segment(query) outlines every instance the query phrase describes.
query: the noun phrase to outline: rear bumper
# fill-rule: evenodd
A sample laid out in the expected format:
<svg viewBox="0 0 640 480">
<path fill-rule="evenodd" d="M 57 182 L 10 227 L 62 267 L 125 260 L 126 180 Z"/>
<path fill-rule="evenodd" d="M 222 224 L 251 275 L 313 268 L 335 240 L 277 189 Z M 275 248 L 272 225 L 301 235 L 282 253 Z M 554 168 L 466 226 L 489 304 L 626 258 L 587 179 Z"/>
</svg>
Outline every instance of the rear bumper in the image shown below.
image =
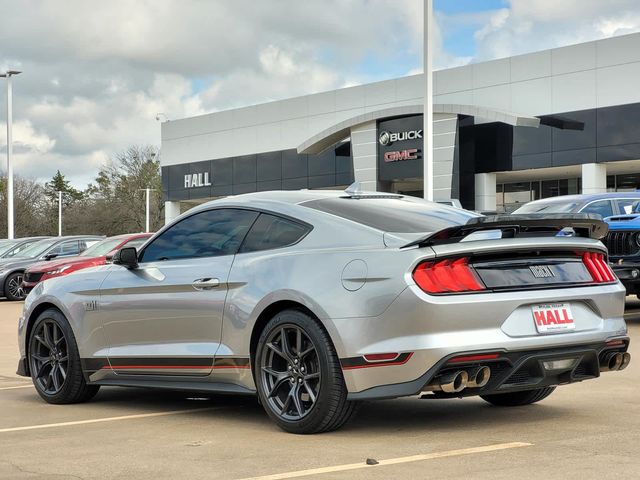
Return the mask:
<svg viewBox="0 0 640 480">
<path fill-rule="evenodd" d="M 349 394 L 356 394 L 381 386 L 417 382 L 445 359 L 468 352 L 538 352 L 553 349 L 579 348 L 588 345 L 602 345 L 610 339 L 627 337 L 627 329 L 624 320 L 624 306 L 625 290 L 620 283 L 570 288 L 498 293 L 494 292 L 464 295 L 429 296 L 414 285 L 410 286 L 394 300 L 384 313 L 376 317 L 334 319 L 333 323 L 342 341 L 340 355 L 343 362 L 343 373 Z M 537 333 L 532 308 L 542 304 L 569 303 L 575 322 L 575 328 L 561 333 L 551 334 Z M 387 363 L 378 362 L 372 365 L 353 365 L 353 359 L 367 355 L 391 353 L 412 354 Z"/>
<path fill-rule="evenodd" d="M 599 377 L 604 358 L 608 353 L 628 351 L 629 337 L 622 337 L 614 340 L 622 340 L 624 345 L 610 346 L 603 342 L 569 347 L 532 350 L 517 352 L 500 351 L 497 359 L 450 363 L 451 359 L 455 357 L 477 355 L 488 352 L 460 352 L 444 358 L 418 378 L 410 382 L 378 386 L 359 392 L 349 394 L 350 400 L 378 399 L 417 395 L 428 390 L 431 383 L 442 375 L 481 366 L 487 366 L 492 370 L 489 382 L 481 388 L 467 388 L 457 393 L 433 392 L 433 396 L 439 398 L 459 397 L 502 393 L 574 383 Z M 545 365 L 554 360 L 573 360 L 572 366 L 567 367 L 548 369 Z"/>
</svg>

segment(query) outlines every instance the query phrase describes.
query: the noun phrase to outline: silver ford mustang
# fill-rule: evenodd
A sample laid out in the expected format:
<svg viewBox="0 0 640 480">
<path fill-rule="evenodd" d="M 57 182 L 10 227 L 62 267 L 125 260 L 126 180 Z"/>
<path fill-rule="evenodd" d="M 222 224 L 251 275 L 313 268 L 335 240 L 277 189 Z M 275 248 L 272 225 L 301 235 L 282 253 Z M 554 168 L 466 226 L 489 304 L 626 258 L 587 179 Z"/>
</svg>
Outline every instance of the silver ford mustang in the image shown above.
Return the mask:
<svg viewBox="0 0 640 480">
<path fill-rule="evenodd" d="M 556 386 L 598 377 L 601 372 L 625 369 L 629 362 L 627 329 L 623 317 L 625 290 L 608 267 L 606 250 L 598 240 L 608 229 L 599 218 L 580 213 L 546 218 L 527 216 L 484 216 L 402 195 L 362 192 L 352 187 L 344 191 L 263 192 L 219 199 L 192 209 L 161 230 L 139 250 L 123 248 L 110 264 L 40 283 L 27 298 L 19 326 L 20 360 L 17 373 L 32 377 L 36 390 L 47 402 L 59 404 L 87 401 L 104 385 L 131 386 L 247 394 L 256 394 L 269 416 L 284 430 L 299 434 L 339 429 L 352 415 L 359 401 L 417 395 L 440 398 L 476 395 L 497 406 L 527 405 L 549 396 Z"/>
</svg>

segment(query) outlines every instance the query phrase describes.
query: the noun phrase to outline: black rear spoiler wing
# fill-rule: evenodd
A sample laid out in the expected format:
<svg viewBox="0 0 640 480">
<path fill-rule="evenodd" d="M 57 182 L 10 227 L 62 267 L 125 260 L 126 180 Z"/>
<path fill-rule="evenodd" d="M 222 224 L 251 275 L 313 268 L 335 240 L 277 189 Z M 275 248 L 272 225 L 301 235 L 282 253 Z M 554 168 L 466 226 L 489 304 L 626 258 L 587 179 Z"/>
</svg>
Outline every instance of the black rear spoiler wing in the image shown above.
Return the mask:
<svg viewBox="0 0 640 480">
<path fill-rule="evenodd" d="M 430 234 L 424 237 L 406 244 L 402 248 L 418 245 L 419 247 L 459 242 L 469 235 L 476 232 L 500 230 L 503 238 L 553 236 L 557 235 L 562 231 L 566 231 L 566 236 L 599 239 L 603 238 L 608 232 L 608 225 L 602 219 L 600 215 L 594 214 L 579 214 L 538 214 L 500 215 L 484 216 L 472 218 L 465 224 L 451 227 Z"/>
</svg>

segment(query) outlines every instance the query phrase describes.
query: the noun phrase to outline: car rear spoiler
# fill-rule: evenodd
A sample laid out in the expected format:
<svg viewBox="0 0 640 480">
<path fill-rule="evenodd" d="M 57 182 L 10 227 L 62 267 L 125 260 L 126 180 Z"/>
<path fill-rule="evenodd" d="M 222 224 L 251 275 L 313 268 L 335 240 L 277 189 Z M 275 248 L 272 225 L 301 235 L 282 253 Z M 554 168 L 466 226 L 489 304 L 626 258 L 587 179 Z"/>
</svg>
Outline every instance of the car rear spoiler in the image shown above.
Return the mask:
<svg viewBox="0 0 640 480">
<path fill-rule="evenodd" d="M 406 244 L 401 248 L 405 248 L 417 245 L 421 247 L 442 244 L 459 242 L 472 233 L 487 231 L 501 231 L 501 238 L 553 236 L 566 236 L 599 239 L 603 238 L 608 232 L 608 225 L 602 219 L 599 214 L 532 214 L 483 216 L 472 218 L 465 224 L 446 228 Z"/>
</svg>

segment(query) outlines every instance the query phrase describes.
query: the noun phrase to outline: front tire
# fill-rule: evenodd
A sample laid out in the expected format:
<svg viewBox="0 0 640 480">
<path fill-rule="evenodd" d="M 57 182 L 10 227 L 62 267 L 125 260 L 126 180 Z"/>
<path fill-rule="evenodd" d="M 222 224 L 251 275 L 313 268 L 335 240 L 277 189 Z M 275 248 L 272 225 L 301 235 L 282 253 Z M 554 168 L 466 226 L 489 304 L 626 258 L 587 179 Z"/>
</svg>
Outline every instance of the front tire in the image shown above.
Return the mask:
<svg viewBox="0 0 640 480">
<path fill-rule="evenodd" d="M 485 395 L 481 395 L 481 398 L 491 404 L 497 406 L 520 406 L 532 404 L 540 401 L 546 398 L 554 391 L 556 387 L 544 387 L 542 388 L 508 393 Z"/>
<path fill-rule="evenodd" d="M 11 301 L 15 301 L 24 300 L 26 295 L 22 286 L 23 276 L 23 272 L 15 272 L 8 276 L 4 286 L 5 297 Z"/>
<path fill-rule="evenodd" d="M 83 375 L 79 353 L 73 332 L 67 320 L 61 312 L 55 309 L 48 309 L 39 315 L 32 328 L 29 336 L 28 353 L 29 368 L 34 385 L 39 395 L 47 402 L 53 404 L 66 404 L 84 402 L 95 396 L 99 390 L 99 386 L 87 384 Z"/>
<path fill-rule="evenodd" d="M 287 310 L 277 314 L 265 327 L 258 342 L 254 363 L 255 378 L 260 401 L 268 415 L 279 427 L 288 432 L 299 434 L 319 433 L 338 429 L 350 419 L 356 409 L 356 404 L 347 400 L 347 391 L 342 374 L 340 362 L 328 335 L 315 319 L 298 310 Z"/>
</svg>

